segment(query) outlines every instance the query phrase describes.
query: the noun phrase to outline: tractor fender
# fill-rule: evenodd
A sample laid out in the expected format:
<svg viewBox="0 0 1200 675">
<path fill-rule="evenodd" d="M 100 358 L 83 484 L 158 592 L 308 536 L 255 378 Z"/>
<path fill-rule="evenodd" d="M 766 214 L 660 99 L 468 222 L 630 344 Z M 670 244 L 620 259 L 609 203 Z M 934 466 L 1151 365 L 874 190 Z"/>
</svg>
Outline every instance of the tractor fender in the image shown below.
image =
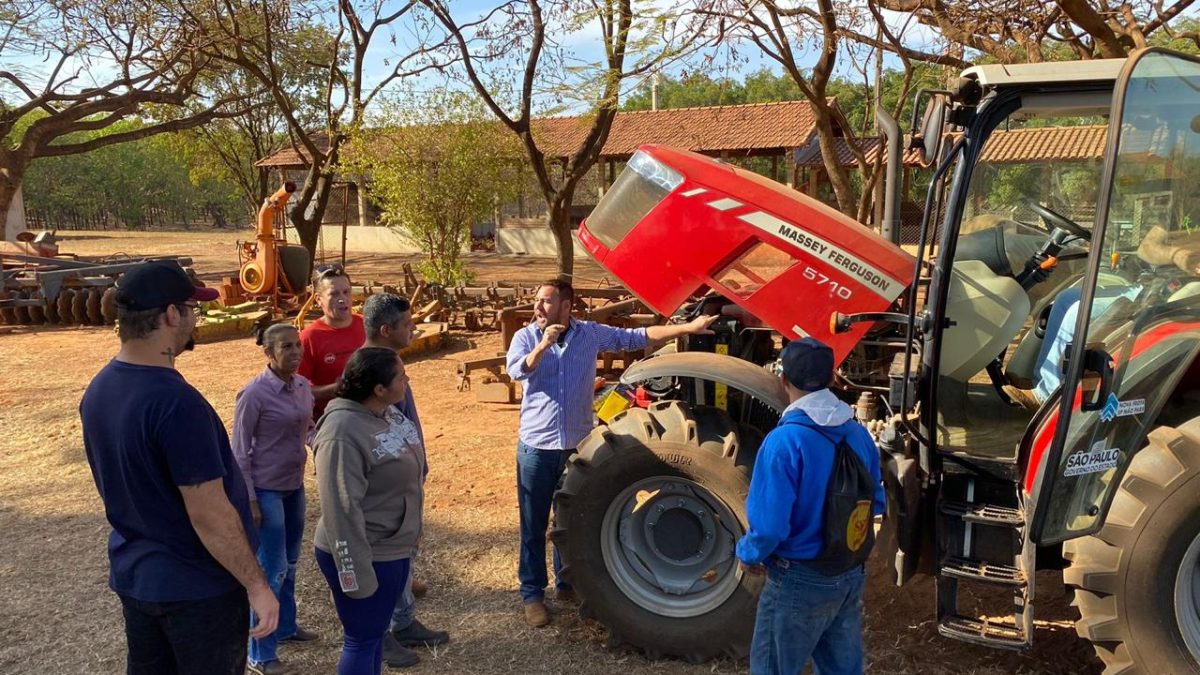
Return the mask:
<svg viewBox="0 0 1200 675">
<path fill-rule="evenodd" d="M 788 401 L 778 378 L 762 367 L 732 356 L 707 352 L 684 352 L 680 353 L 664 353 L 637 362 L 623 372 L 621 383 L 631 384 L 664 377 L 689 377 L 716 382 L 747 393 L 779 413 L 787 407 Z"/>
</svg>

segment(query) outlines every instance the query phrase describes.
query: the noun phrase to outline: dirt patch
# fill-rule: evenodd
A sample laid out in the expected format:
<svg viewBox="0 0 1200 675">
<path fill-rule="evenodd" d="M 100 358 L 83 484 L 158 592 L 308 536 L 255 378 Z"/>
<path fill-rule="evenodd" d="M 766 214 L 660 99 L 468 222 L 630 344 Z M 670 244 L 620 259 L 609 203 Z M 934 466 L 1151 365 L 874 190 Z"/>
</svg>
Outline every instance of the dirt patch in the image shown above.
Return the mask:
<svg viewBox="0 0 1200 675">
<path fill-rule="evenodd" d="M 0 513 L 6 548 L 0 560 L 0 673 L 115 673 L 123 671 L 124 643 L 119 604 L 107 587 L 106 524 L 82 449 L 77 404 L 89 380 L 117 350 L 116 336 L 107 328 L 19 328 L 0 339 Z M 561 609 L 550 628 L 533 630 L 523 624 L 516 587 L 517 529 L 514 458 L 518 407 L 475 403 L 473 395 L 454 390 L 458 361 L 495 355 L 500 346 L 496 333 L 455 334 L 445 351 L 409 359 L 409 369 L 428 438 L 430 467 L 424 548 L 416 569 L 432 588 L 418 606 L 418 616 L 427 625 L 452 631 L 452 643 L 434 652 L 425 652 L 417 673 L 515 673 L 568 672 L 574 675 L 674 673 L 742 673 L 746 664 L 721 661 L 696 666 L 674 661 L 648 662 L 636 653 L 605 648 L 605 631 Z M 1035 649 L 1030 655 L 993 651 L 939 638 L 933 620 L 934 588 L 927 578 L 900 589 L 889 588 L 881 562 L 875 561 L 867 594 L 868 672 L 997 675 L 1004 673 L 1097 673 L 1089 646 L 1075 637 L 1061 582 L 1051 572 L 1038 575 L 1039 622 Z M 326 586 L 312 558 L 311 529 L 317 518 L 316 488 L 309 470 L 309 527 L 296 583 L 301 622 L 322 635 L 315 643 L 285 646 L 280 654 L 303 674 L 325 674 L 334 671 L 341 638 Z M 251 339 L 202 345 L 179 361 L 180 370 L 212 403 L 227 424 L 232 420 L 234 395 L 263 365 Z M 190 254 L 207 278 L 220 261 L 219 245 L 229 233 L 140 233 L 136 236 L 67 240 L 63 249 L 83 253 L 94 244 L 98 253 L 125 251 Z M 479 270 L 495 278 L 538 279 L 553 270 L 553 260 L 508 258 L 480 255 Z M 386 259 L 379 269 L 397 269 L 394 259 Z"/>
<path fill-rule="evenodd" d="M 59 231 L 60 249 L 65 253 L 89 256 L 135 257 L 150 255 L 170 255 L 190 257 L 200 278 L 207 281 L 215 281 L 225 276 L 236 276 L 238 269 L 237 241 L 254 240 L 251 230 L 197 231 L 144 232 L 96 231 Z M 557 265 L 552 258 L 501 255 L 495 253 L 474 252 L 463 255 L 467 268 L 476 275 L 476 282 L 535 282 L 553 275 Z M 421 256 L 348 251 L 346 264 L 356 282 L 377 281 L 383 283 L 393 283 L 403 279 L 402 264 L 419 262 Z M 576 286 L 591 287 L 612 285 L 613 281 L 602 268 L 585 255 L 576 259 Z M 340 263 L 340 250 L 326 249 L 328 261 Z M 322 253 L 318 249 L 317 258 L 322 259 Z"/>
</svg>

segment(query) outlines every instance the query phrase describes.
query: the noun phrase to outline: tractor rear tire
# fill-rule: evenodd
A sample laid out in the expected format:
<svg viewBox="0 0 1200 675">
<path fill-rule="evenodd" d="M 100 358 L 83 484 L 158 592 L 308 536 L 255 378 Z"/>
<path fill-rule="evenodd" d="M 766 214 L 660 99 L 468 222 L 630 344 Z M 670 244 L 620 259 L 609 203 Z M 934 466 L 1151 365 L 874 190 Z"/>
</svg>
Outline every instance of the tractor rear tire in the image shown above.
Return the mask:
<svg viewBox="0 0 1200 675">
<path fill-rule="evenodd" d="M 739 572 L 733 548 L 746 529 L 745 504 L 754 459 L 762 436 L 754 429 L 739 429 L 723 410 L 671 401 L 627 410 L 584 440 L 571 458 L 561 489 L 555 494 L 556 525 L 551 534 L 564 560 L 563 579 L 571 584 L 581 600 L 580 613 L 608 627 L 610 646 L 625 644 L 641 649 L 649 658 L 678 657 L 698 663 L 723 655 L 739 658 L 748 653 L 758 596 Z"/>
<path fill-rule="evenodd" d="M 1105 666 L 1104 675 L 1140 673 L 1146 675 L 1200 673 L 1200 458 L 1200 418 L 1195 418 L 1178 427 L 1161 427 L 1148 434 L 1148 445 L 1134 456 L 1116 494 L 1103 528 L 1095 535 L 1064 543 L 1064 555 L 1071 563 L 1064 573 L 1064 581 L 1074 589 L 1074 603 L 1082 616 L 1075 626 L 1080 637 L 1090 640 Z"/>
</svg>

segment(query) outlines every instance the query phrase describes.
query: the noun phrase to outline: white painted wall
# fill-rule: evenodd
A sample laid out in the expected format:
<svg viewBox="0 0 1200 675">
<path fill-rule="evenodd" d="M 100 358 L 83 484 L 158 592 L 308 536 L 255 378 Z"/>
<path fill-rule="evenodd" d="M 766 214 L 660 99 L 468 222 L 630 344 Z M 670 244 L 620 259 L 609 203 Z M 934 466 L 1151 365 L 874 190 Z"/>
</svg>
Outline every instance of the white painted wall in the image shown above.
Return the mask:
<svg viewBox="0 0 1200 675">
<path fill-rule="evenodd" d="M 421 252 L 419 247 L 414 244 L 397 231 L 385 226 L 351 226 L 346 227 L 346 247 L 348 251 L 365 252 L 379 252 L 413 254 Z M 326 254 L 340 254 L 342 237 L 342 225 L 324 225 L 322 229 L 323 245 Z M 300 244 L 299 240 L 293 229 L 287 229 L 289 243 Z"/>
<path fill-rule="evenodd" d="M 382 226 L 352 226 L 346 226 L 347 251 L 412 254 L 421 253 L 420 248 L 394 229 Z M 495 230 L 497 253 L 553 257 L 558 255 L 553 234 L 546 228 L 502 228 Z M 322 231 L 325 254 L 341 254 L 342 225 L 324 225 Z M 573 232 L 575 254 L 578 258 L 587 255 Z M 300 244 L 293 229 L 288 229 L 289 243 Z"/>
<path fill-rule="evenodd" d="M 25 228 L 24 207 L 23 202 L 22 191 L 19 187 L 8 209 L 6 224 L 4 235 L 4 241 L 12 242 L 16 242 L 16 234 L 26 229 Z"/>
<path fill-rule="evenodd" d="M 542 256 L 553 257 L 557 256 L 557 248 L 554 237 L 548 228 L 509 228 L 501 227 L 496 230 L 496 247 L 498 253 L 507 254 L 523 254 L 533 256 Z M 576 257 L 584 257 L 588 255 L 579 242 L 576 230 L 571 233 Z"/>
</svg>

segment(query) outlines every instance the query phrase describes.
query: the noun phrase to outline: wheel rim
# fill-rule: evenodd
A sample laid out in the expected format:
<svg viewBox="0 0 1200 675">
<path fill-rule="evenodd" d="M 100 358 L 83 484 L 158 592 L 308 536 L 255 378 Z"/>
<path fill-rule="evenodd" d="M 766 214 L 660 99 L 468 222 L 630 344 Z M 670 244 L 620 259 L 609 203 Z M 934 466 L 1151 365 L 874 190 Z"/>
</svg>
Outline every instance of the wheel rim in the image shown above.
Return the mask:
<svg viewBox="0 0 1200 675">
<path fill-rule="evenodd" d="M 1200 535 L 1192 540 L 1183 557 L 1176 577 L 1174 599 L 1176 619 L 1181 634 L 1194 660 L 1200 661 Z"/>
<path fill-rule="evenodd" d="M 736 516 L 720 499 L 694 481 L 672 476 L 657 476 L 642 480 L 626 488 L 611 502 L 602 522 L 601 548 L 606 568 L 620 590 L 639 606 L 660 616 L 683 618 L 706 614 L 723 604 L 739 586 L 741 575 L 737 568 L 734 546 L 744 531 Z"/>
</svg>

